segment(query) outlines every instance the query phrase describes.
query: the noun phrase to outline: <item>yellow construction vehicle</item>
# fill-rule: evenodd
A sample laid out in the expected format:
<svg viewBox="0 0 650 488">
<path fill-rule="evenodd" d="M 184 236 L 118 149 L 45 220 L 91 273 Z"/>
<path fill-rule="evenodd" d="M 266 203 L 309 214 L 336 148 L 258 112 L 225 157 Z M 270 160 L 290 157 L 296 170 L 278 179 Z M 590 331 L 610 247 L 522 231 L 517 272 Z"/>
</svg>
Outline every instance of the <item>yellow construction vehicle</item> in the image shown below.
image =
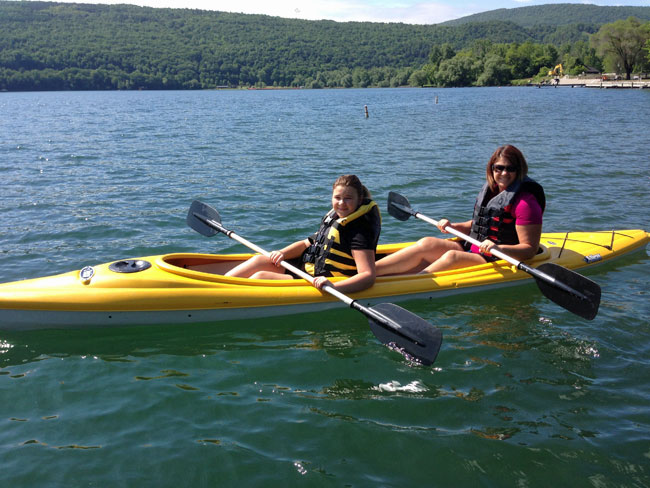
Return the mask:
<svg viewBox="0 0 650 488">
<path fill-rule="evenodd" d="M 549 77 L 558 76 L 564 76 L 563 67 L 561 63 L 557 65 L 551 70 L 549 70 L 548 75 Z"/>
</svg>

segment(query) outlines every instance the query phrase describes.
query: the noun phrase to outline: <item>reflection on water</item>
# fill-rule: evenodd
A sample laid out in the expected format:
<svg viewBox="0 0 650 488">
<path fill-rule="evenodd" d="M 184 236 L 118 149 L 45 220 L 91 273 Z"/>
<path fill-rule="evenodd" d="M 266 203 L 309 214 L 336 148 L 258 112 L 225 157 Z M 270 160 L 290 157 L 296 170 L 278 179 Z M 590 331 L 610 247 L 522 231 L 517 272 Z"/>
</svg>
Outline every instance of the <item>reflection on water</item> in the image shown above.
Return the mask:
<svg viewBox="0 0 650 488">
<path fill-rule="evenodd" d="M 106 328 L 87 330 L 41 330 L 24 333 L 2 331 L 3 338 L 0 343 L 0 367 L 23 364 L 53 357 L 94 357 L 109 362 L 130 361 L 155 355 L 197 356 L 239 351 L 299 349 L 324 351 L 329 354 L 342 357 L 367 344 L 372 337 L 365 317 L 345 309 L 323 312 L 316 317 L 312 314 L 298 315 L 260 320 L 247 320 L 210 324 L 151 326 L 120 328 Z"/>
</svg>

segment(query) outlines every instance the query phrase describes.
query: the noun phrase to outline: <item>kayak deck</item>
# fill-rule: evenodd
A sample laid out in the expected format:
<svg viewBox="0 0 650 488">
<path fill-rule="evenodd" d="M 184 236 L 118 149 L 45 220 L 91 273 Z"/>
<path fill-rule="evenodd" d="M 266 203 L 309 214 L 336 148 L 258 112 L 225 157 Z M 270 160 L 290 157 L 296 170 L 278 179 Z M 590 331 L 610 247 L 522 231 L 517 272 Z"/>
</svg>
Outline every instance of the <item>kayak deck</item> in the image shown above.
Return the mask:
<svg viewBox="0 0 650 488">
<path fill-rule="evenodd" d="M 222 274 L 252 254 L 215 255 L 188 253 L 174 253 L 102 264 L 58 275 L 10 283 L 0 284 L 0 329 L 44 328 L 205 322 L 274 316 L 322 310 L 345 305 L 328 294 L 317 290 L 304 280 L 256 280 L 226 277 Z M 431 274 L 404 275 L 379 277 L 373 287 L 350 296 L 365 304 L 421 298 L 437 298 L 489 288 L 517 285 L 520 281 L 532 278 L 503 260 L 475 266 Z M 549 262 L 571 269 L 578 269 L 604 262 L 645 247 L 650 238 L 643 229 L 595 232 L 544 233 L 540 242 L 540 253 L 526 263 L 534 267 Z M 391 253 L 412 243 L 379 245 L 378 254 Z M 134 270 L 140 262 L 148 263 L 144 269 Z"/>
</svg>

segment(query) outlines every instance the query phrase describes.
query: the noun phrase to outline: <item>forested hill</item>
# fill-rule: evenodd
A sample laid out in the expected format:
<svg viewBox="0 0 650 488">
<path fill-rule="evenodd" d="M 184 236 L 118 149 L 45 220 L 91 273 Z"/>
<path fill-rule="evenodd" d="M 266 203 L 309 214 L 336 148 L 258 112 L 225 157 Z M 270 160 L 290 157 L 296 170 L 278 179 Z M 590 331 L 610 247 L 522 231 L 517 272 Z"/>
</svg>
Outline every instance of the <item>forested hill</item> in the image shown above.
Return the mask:
<svg viewBox="0 0 650 488">
<path fill-rule="evenodd" d="M 358 22 L 310 21 L 266 16 L 183 9 L 150 8 L 126 5 L 102 5 L 0 0 L 0 90 L 123 89 L 181 89 L 247 86 L 399 86 L 407 83 L 411 74 L 428 62 L 433 47 L 445 44 L 459 51 L 480 39 L 495 43 L 551 43 L 557 45 L 586 39 L 586 34 L 597 31 L 597 24 L 582 25 L 526 27 L 504 20 L 466 23 L 456 26 Z"/>
<path fill-rule="evenodd" d="M 599 24 L 609 23 L 632 16 L 642 20 L 650 20 L 650 7 L 618 6 L 602 6 L 578 4 L 547 4 L 509 9 L 504 8 L 480 13 L 464 17 L 439 24 L 448 26 L 479 22 L 500 21 L 508 21 L 524 27 L 530 27 L 546 24 L 556 26 L 572 24 Z"/>
<path fill-rule="evenodd" d="M 426 64 L 432 45 L 446 43 L 461 47 L 475 39 L 488 38 L 501 42 L 535 40 L 527 30 L 514 24 L 484 23 L 453 27 L 389 23 L 314 21 L 198 10 L 149 8 L 126 5 L 104 5 L 0 1 L 0 89 L 86 89 L 106 87 L 123 89 L 144 88 L 201 88 L 256 85 L 302 86 L 319 82 L 319 73 L 327 73 L 340 86 L 372 84 L 372 80 L 353 80 L 354 70 L 362 70 L 356 77 L 373 77 L 372 70 L 390 68 L 393 72 L 388 76 L 408 79 L 408 72 L 399 71 Z M 404 84 L 405 80 L 395 79 L 395 84 Z"/>
</svg>

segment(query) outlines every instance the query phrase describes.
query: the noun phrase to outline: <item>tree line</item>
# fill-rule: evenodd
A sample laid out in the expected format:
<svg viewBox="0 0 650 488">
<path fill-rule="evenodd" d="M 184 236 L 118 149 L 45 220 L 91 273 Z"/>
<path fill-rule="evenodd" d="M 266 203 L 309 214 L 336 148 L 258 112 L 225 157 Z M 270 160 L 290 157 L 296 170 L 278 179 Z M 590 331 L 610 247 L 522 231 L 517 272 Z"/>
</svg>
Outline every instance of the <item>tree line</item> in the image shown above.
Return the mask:
<svg viewBox="0 0 650 488">
<path fill-rule="evenodd" d="M 413 73 L 410 81 L 410 85 L 451 87 L 456 86 L 493 86 L 509 84 L 516 80 L 539 81 L 547 79 L 550 71 L 560 63 L 563 68 L 563 73 L 574 76 L 592 72 L 599 73 L 605 71 L 623 74 L 629 80 L 633 72 L 650 72 L 650 22 L 643 23 L 634 17 L 604 25 L 586 41 L 562 44 L 559 48 L 551 44 L 539 44 L 530 42 L 505 44 L 482 40 L 474 41 L 471 46 L 456 52 L 449 43 L 433 47 L 430 53 L 429 62 Z"/>
<path fill-rule="evenodd" d="M 122 5 L 118 6 L 0 1 L 0 90 L 208 89 L 222 87 L 261 87 L 272 86 L 317 88 L 421 85 L 454 86 L 509 84 L 512 79 L 536 76 L 561 61 L 570 72 L 579 72 L 589 67 L 601 69 L 612 63 L 601 44 L 589 42 L 600 31 L 591 25 L 574 24 L 558 26 L 541 25 L 533 29 L 505 21 L 491 21 L 450 26 L 390 24 L 359 22 L 308 21 L 265 16 L 178 9 L 156 9 Z M 562 42 L 541 42 L 540 39 L 555 39 Z"/>
</svg>

